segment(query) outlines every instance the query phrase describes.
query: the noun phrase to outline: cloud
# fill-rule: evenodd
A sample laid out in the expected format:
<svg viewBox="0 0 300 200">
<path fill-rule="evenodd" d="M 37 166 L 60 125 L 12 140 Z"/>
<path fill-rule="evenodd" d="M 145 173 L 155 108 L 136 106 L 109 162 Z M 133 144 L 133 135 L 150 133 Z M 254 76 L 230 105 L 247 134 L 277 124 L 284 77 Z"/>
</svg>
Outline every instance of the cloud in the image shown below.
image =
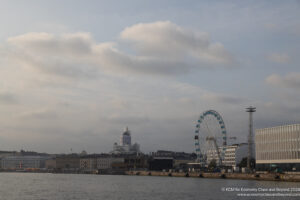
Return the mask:
<svg viewBox="0 0 300 200">
<path fill-rule="evenodd" d="M 22 35 L 8 38 L 7 42 L 8 46 L 8 53 L 11 61 L 26 67 L 35 72 L 42 72 L 42 74 L 54 75 L 72 78 L 91 78 L 95 77 L 95 72 L 97 71 L 97 67 L 90 62 L 91 49 L 93 41 L 89 33 L 79 33 L 56 35 L 45 33 L 29 33 Z"/>
<path fill-rule="evenodd" d="M 145 123 L 148 123 L 150 121 L 148 117 L 144 116 L 140 116 L 136 115 L 137 116 L 123 115 L 113 115 L 103 119 L 104 120 L 108 120 L 110 122 L 118 124 L 124 125 L 124 126 L 129 124 L 134 125 Z"/>
<path fill-rule="evenodd" d="M 228 95 L 220 94 L 211 93 L 207 93 L 202 96 L 203 101 L 204 100 L 210 102 L 221 103 L 226 104 L 230 104 L 235 105 L 244 103 L 247 100 L 245 99 L 240 97 Z"/>
<path fill-rule="evenodd" d="M 92 37 L 90 33 L 77 32 L 79 33 L 55 34 L 40 32 L 34 32 L 8 38 L 6 44 L 8 57 L 11 61 L 28 69 L 46 75 L 79 79 L 81 78 L 90 79 L 96 78 L 99 72 L 103 72 L 109 74 L 132 74 L 169 75 L 177 75 L 189 73 L 193 69 L 206 68 L 218 66 L 226 66 L 232 63 L 233 59 L 221 43 L 211 43 L 209 37 L 208 33 L 198 32 L 185 29 L 168 21 L 160 21 L 147 24 L 137 24 L 123 30 L 120 35 L 121 41 L 117 42 L 109 42 L 97 43 Z M 119 49 L 125 49 L 123 52 Z"/>
<path fill-rule="evenodd" d="M 95 54 L 97 56 L 94 60 L 101 68 L 104 71 L 108 73 L 113 74 L 117 73 L 118 74 L 123 73 L 121 74 L 127 73 L 134 74 L 167 75 L 175 75 L 188 73 L 193 66 L 192 64 L 185 63 L 184 61 L 171 58 L 162 58 L 143 56 L 136 56 L 123 53 L 114 46 L 107 47 L 109 46 L 102 47 L 100 44 L 100 48 L 96 47 L 95 50 Z"/>
<path fill-rule="evenodd" d="M 54 111 L 47 109 L 41 109 L 39 110 L 35 110 L 26 112 L 19 115 L 21 118 L 26 119 L 31 119 L 48 120 L 57 119 L 58 117 L 57 113 Z"/>
<path fill-rule="evenodd" d="M 26 50 L 33 54 L 48 56 L 55 56 L 60 55 L 64 56 L 68 55 L 73 58 L 73 57 L 78 55 L 81 57 L 90 53 L 91 51 L 91 46 L 93 42 L 92 38 L 90 34 L 81 32 L 68 34 L 55 35 L 48 33 L 42 32 L 40 33 L 34 32 L 30 33 L 8 38 L 7 41 L 9 44 L 13 45 L 21 50 Z"/>
<path fill-rule="evenodd" d="M 18 102 L 16 96 L 14 94 L 7 92 L 0 92 L 0 105 L 3 104 L 7 105 L 10 104 L 16 104 Z"/>
<path fill-rule="evenodd" d="M 196 58 L 200 62 L 216 64 L 231 64 L 233 60 L 232 56 L 225 50 L 224 46 L 220 43 L 211 43 L 210 41 L 209 34 L 204 32 L 197 32 L 185 29 L 175 24 L 168 21 L 160 21 L 152 23 L 142 23 L 138 24 L 125 28 L 125 30 L 121 32 L 120 37 L 123 40 L 130 42 L 136 49 L 140 54 L 144 55 L 148 55 L 156 57 L 175 56 L 176 59 L 192 58 Z"/>
<path fill-rule="evenodd" d="M 282 76 L 275 74 L 273 74 L 267 77 L 265 81 L 269 84 L 277 87 L 290 88 L 299 90 L 300 88 L 300 73 L 290 73 L 284 76 Z"/>
<path fill-rule="evenodd" d="M 290 60 L 290 56 L 284 53 L 274 53 L 270 54 L 266 57 L 269 61 L 277 63 L 282 64 L 288 63 Z"/>
</svg>

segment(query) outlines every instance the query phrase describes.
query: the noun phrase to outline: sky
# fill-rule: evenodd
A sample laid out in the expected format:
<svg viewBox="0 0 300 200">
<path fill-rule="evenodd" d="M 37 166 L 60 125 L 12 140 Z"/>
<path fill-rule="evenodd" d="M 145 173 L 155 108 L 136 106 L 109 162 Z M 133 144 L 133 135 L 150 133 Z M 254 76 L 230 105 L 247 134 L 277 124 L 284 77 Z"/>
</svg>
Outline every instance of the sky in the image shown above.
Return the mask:
<svg viewBox="0 0 300 200">
<path fill-rule="evenodd" d="M 194 143 L 193 138 L 197 119 L 204 111 L 212 109 L 220 113 L 224 120 L 228 137 L 237 137 L 236 141 L 227 141 L 231 143 L 246 142 L 248 131 L 248 115 L 244 109 L 251 105 L 256 107 L 258 111 L 254 115 L 254 129 L 296 123 L 300 123 L 300 1 L 203 1 L 157 0 L 101 1 L 58 0 L 48 1 L 3 1 L 1 2 L 0 23 L 0 150 L 21 150 L 55 153 L 65 153 L 86 151 L 90 153 L 110 152 L 114 142 L 119 142 L 121 133 L 127 125 L 132 132 L 132 142 L 138 142 L 141 146 L 141 150 L 146 153 L 161 149 L 176 151 L 194 152 Z"/>
</svg>

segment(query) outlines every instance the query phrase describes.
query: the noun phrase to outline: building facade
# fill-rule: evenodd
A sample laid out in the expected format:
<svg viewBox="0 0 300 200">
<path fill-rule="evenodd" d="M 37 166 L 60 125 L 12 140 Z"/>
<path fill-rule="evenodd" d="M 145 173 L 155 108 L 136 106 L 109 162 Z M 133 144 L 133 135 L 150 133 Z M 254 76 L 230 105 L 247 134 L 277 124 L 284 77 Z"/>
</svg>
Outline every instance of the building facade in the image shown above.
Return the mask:
<svg viewBox="0 0 300 200">
<path fill-rule="evenodd" d="M 279 169 L 285 171 L 300 171 L 300 124 L 294 124 L 290 125 L 287 125 L 275 127 L 260 129 L 256 130 L 255 140 L 256 150 L 256 166 L 257 170 L 266 171 L 271 171 L 275 169 Z"/>
<path fill-rule="evenodd" d="M 97 159 L 95 158 L 80 158 L 80 169 L 84 171 L 92 171 L 97 169 Z"/>
<path fill-rule="evenodd" d="M 246 143 L 240 143 L 242 144 L 237 144 L 231 145 L 226 147 L 225 152 L 225 156 L 223 162 L 223 163 L 225 166 L 236 167 L 239 165 L 243 158 L 247 157 L 248 153 L 248 144 Z"/>
<path fill-rule="evenodd" d="M 81 168 L 80 167 L 80 158 L 75 156 L 74 157 L 70 157 L 64 156 L 65 157 L 60 157 L 56 158 L 56 169 L 73 169 L 73 170 Z"/>
<path fill-rule="evenodd" d="M 224 157 L 222 161 L 222 165 L 228 167 L 237 167 L 244 157 L 247 157 L 248 149 L 248 144 L 246 143 L 239 143 L 241 144 L 236 144 L 230 145 L 225 147 L 225 152 Z M 219 162 L 218 155 L 216 150 L 208 150 L 207 155 L 206 153 L 207 159 L 207 164 L 209 164 L 212 160 L 216 160 L 216 163 L 218 166 Z M 220 156 L 223 148 L 224 147 L 219 147 Z"/>
<path fill-rule="evenodd" d="M 49 159 L 45 161 L 45 168 L 48 169 L 55 169 L 56 167 L 56 160 L 54 159 Z"/>
<path fill-rule="evenodd" d="M 36 156 L 6 156 L 1 159 L 1 165 L 2 169 L 21 169 L 36 168 L 34 169 L 40 168 L 44 168 L 45 166 L 45 162 L 48 157 Z"/>
<path fill-rule="evenodd" d="M 100 157 L 98 158 L 97 159 L 97 169 L 100 170 L 111 169 L 113 164 L 118 163 L 124 163 L 124 158 L 120 158 L 108 157 Z"/>
<path fill-rule="evenodd" d="M 154 171 L 163 171 L 161 170 L 170 171 L 168 170 L 173 169 L 173 158 L 171 157 L 154 157 L 149 160 L 149 170 Z"/>
</svg>

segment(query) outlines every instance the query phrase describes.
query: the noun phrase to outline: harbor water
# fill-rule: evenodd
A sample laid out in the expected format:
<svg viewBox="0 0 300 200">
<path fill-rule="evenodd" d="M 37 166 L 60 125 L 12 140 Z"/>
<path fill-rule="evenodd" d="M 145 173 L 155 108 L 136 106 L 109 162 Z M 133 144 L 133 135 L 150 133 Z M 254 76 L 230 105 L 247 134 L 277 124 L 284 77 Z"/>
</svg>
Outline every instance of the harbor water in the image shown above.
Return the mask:
<svg viewBox="0 0 300 200">
<path fill-rule="evenodd" d="M 299 183 L 293 182 L 261 181 L 248 180 L 216 179 L 176 177 L 135 176 L 117 175 L 96 175 L 74 174 L 57 174 L 35 173 L 0 173 L 0 199 L 7 200 L 101 200 L 99 199 L 108 200 L 159 200 L 163 199 L 174 200 L 190 200 L 203 199 L 207 200 L 228 199 L 282 199 L 284 194 L 284 199 L 299 199 L 300 196 L 295 196 L 300 193 L 297 189 L 300 185 Z M 246 195 L 257 195 L 251 197 Z"/>
</svg>

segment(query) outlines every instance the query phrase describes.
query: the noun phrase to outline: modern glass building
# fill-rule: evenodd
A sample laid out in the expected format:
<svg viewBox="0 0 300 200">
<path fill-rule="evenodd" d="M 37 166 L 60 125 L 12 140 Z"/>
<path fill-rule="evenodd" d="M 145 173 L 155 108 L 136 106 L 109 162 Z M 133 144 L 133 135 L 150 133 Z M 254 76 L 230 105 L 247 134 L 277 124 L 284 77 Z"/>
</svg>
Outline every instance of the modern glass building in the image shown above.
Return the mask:
<svg viewBox="0 0 300 200">
<path fill-rule="evenodd" d="M 256 167 L 258 171 L 272 171 L 276 170 L 289 171 L 300 171 L 300 124 L 294 124 L 290 125 L 287 125 L 275 127 L 260 129 L 256 130 L 255 140 L 256 152 Z"/>
</svg>

